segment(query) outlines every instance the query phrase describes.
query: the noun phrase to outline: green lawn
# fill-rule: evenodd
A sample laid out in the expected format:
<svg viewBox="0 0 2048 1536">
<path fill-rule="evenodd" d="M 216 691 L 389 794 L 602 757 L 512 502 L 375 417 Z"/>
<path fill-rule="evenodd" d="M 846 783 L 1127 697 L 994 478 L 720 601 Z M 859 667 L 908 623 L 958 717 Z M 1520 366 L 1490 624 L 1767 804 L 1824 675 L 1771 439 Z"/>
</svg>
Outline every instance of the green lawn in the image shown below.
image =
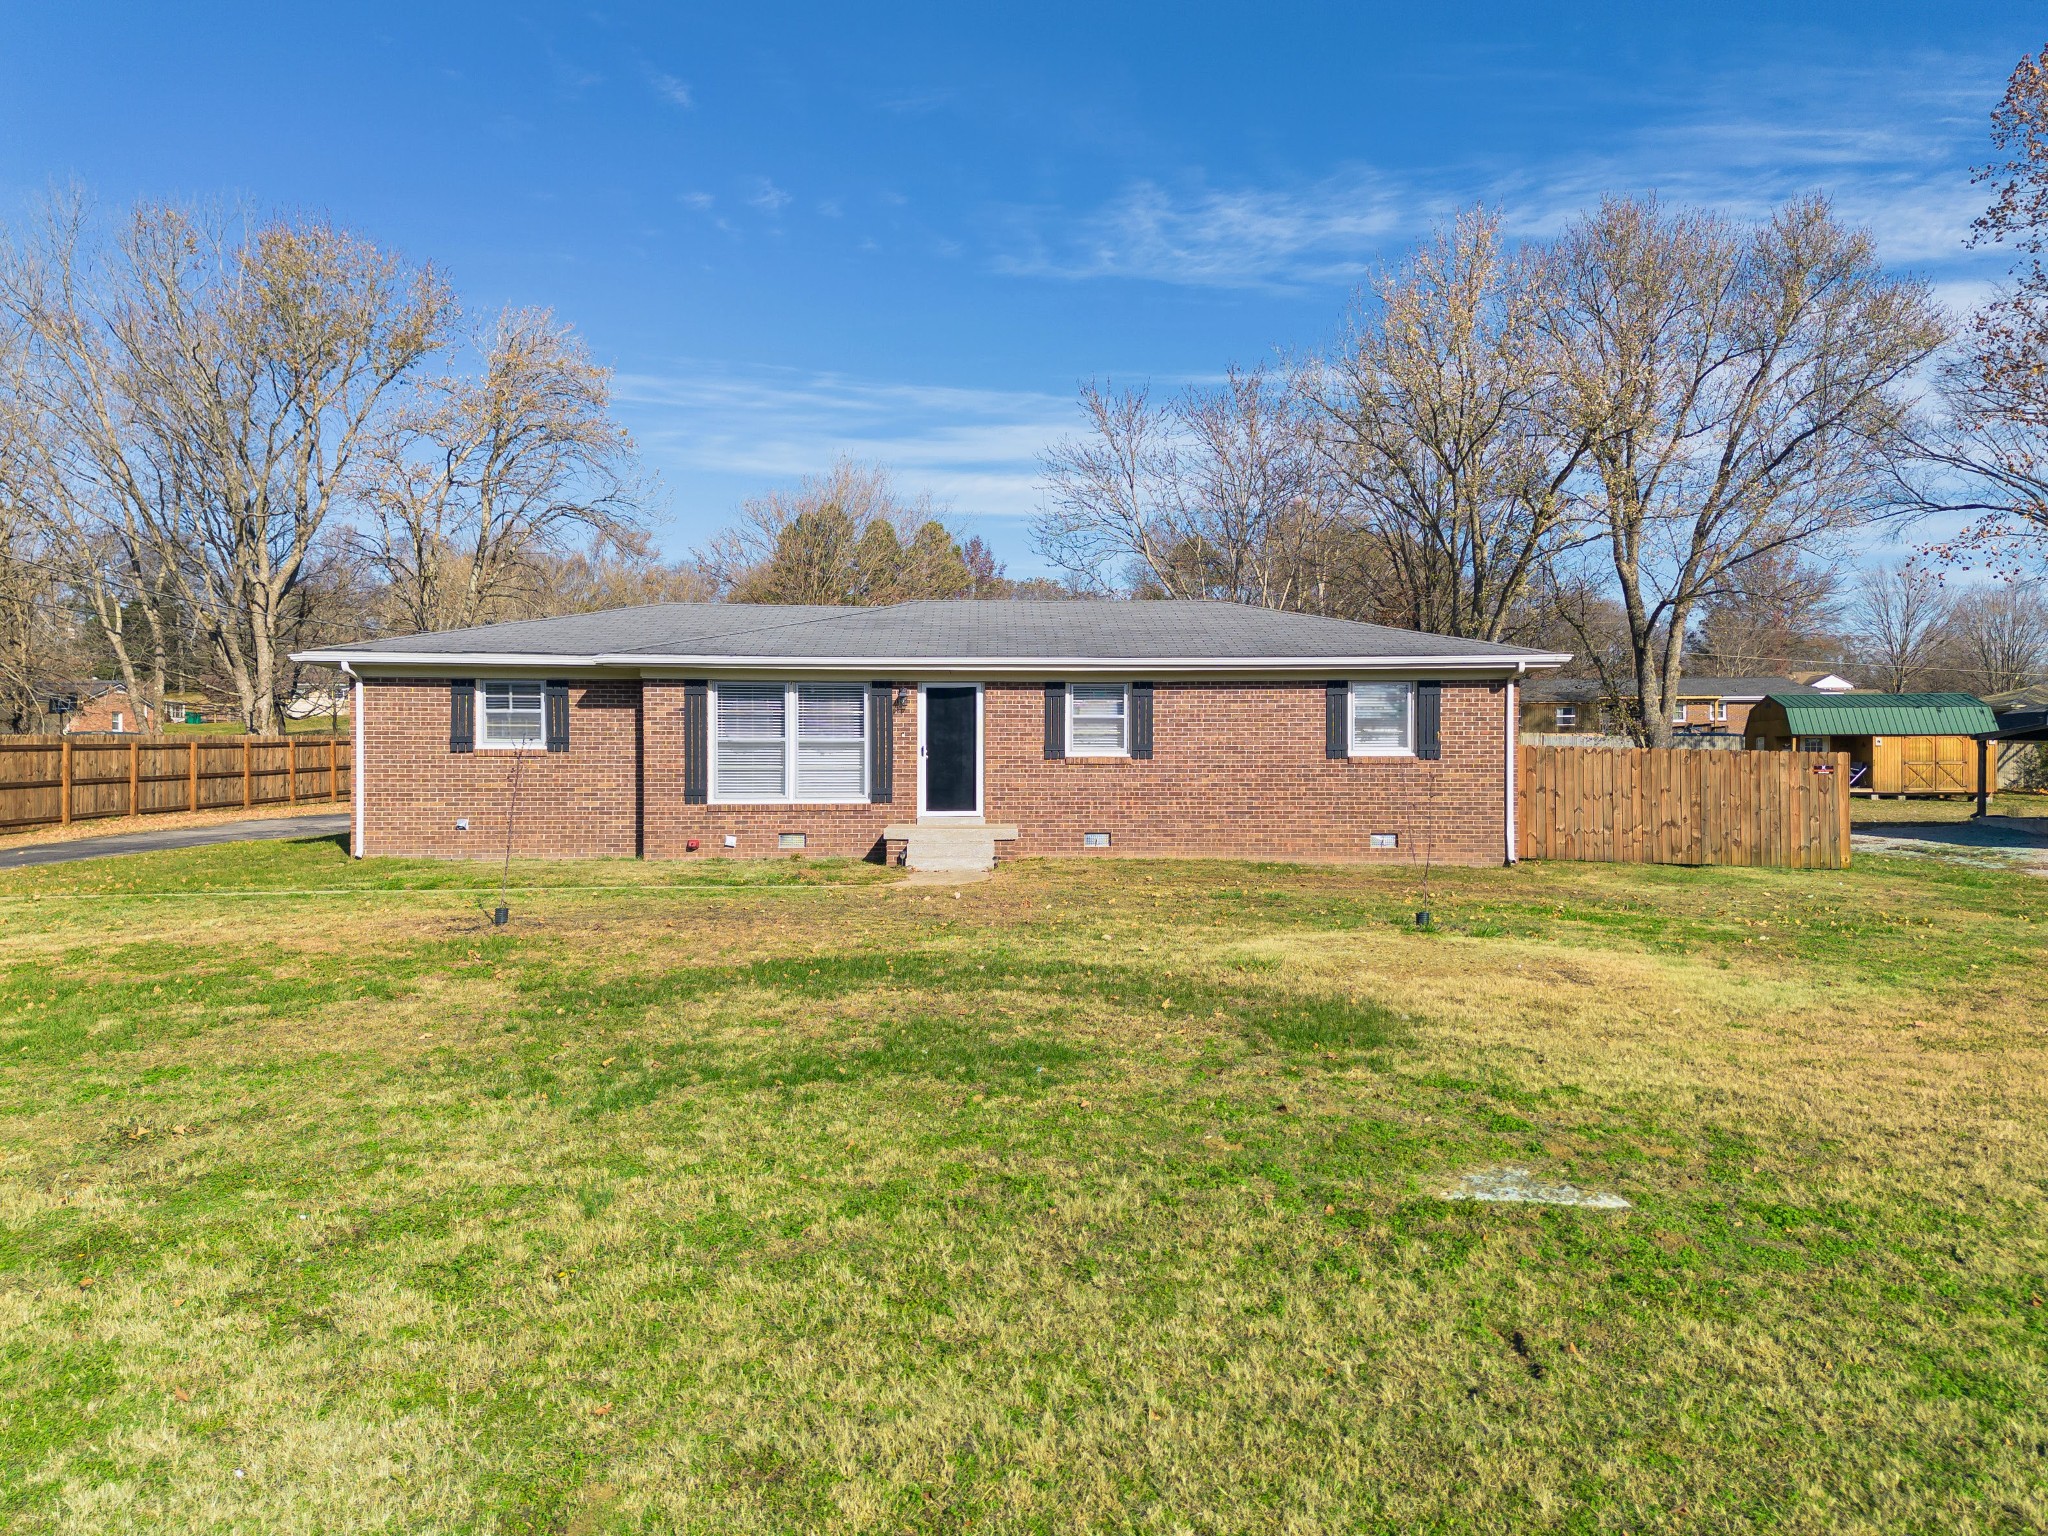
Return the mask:
<svg viewBox="0 0 2048 1536">
<path fill-rule="evenodd" d="M 1877 799 L 1869 797 L 1851 797 L 1851 824 L 1908 823 L 1932 824 L 1968 821 L 1977 813 L 1975 797 L 1910 798 Z M 1998 816 L 2048 818 L 2048 794 L 2001 792 L 1990 796 L 1989 813 Z"/>
<path fill-rule="evenodd" d="M 2048 991 L 2042 984 L 2048 881 L 1934 862 L 1864 857 L 1835 873 L 1549 865 L 1431 875 L 1432 931 L 1416 931 L 1421 873 L 1218 863 L 1025 863 L 954 894 L 849 863 L 514 865 L 509 928 L 493 930 L 494 868 L 348 859 L 324 841 L 228 847 L 0 874 L 0 1523 L 11 1531 L 341 1532 L 2041 1530 L 2048 1522 Z M 1629 1198 L 1628 1212 L 1439 1200 L 1461 1173 L 1511 1164 Z"/>
</svg>

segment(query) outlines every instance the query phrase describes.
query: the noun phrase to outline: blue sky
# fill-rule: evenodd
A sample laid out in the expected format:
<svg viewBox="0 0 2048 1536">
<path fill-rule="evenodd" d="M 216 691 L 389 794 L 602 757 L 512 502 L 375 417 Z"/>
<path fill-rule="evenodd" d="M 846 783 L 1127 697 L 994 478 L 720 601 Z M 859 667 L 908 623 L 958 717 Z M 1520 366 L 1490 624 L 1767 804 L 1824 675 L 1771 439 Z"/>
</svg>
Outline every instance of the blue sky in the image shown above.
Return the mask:
<svg viewBox="0 0 2048 1536">
<path fill-rule="evenodd" d="M 0 1 L 0 212 L 74 178 L 110 204 L 163 195 L 320 211 L 446 270 L 479 313 L 506 302 L 549 306 L 617 369 L 621 410 L 668 489 L 662 542 L 678 554 L 720 524 L 744 495 L 852 455 L 887 462 L 1028 573 L 1038 450 L 1072 425 L 1075 387 L 1092 376 L 1167 386 L 1328 340 L 1362 274 L 1461 206 L 1483 198 L 1532 236 L 1553 230 L 1605 191 L 1650 191 L 1747 215 L 1813 186 L 1874 231 L 1885 256 L 1967 303 L 2000 268 L 1963 247 L 1990 108 L 2017 57 L 2048 42 L 2048 16 L 2037 3 L 1567 4 L 1016 6 L 35 5 Z"/>
</svg>

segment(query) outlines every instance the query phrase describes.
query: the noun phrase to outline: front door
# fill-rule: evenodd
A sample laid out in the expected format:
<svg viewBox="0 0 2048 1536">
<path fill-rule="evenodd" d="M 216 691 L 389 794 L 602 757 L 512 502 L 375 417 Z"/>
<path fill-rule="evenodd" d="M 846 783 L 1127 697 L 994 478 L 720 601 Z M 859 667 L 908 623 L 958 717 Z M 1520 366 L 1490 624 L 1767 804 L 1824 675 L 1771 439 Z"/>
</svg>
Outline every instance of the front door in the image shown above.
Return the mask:
<svg viewBox="0 0 2048 1536">
<path fill-rule="evenodd" d="M 971 815 L 980 813 L 980 689 L 971 685 L 928 685 L 923 689 L 924 707 L 922 758 L 922 814 Z"/>
</svg>

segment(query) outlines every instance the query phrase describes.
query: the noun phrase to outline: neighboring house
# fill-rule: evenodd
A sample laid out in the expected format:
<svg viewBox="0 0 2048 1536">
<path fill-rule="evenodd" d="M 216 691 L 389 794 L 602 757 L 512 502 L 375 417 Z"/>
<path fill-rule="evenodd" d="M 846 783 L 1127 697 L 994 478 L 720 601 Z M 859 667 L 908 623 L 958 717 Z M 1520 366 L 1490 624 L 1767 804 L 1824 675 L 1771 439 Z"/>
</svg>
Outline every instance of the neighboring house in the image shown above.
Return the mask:
<svg viewBox="0 0 2048 1536">
<path fill-rule="evenodd" d="M 1856 687 L 1854 683 L 1833 673 L 1808 671 L 1789 674 L 1791 681 L 1802 684 L 1824 693 L 1843 693 L 1854 691 Z"/>
<path fill-rule="evenodd" d="M 1972 695 L 1961 693 L 1886 694 L 1861 692 L 1833 695 L 1810 693 L 1772 695 L 1751 712 L 1747 737 L 1751 750 L 1791 750 L 1849 754 L 1851 792 L 1877 795 L 1974 794 L 1978 759 L 1976 734 L 1997 728 L 1991 709 Z"/>
<path fill-rule="evenodd" d="M 493 857 L 516 851 L 557 856 L 763 855 L 782 850 L 893 858 L 945 840 L 1020 855 L 1111 853 L 1498 864 L 1511 858 L 1517 680 L 1568 659 L 1551 653 L 1207 601 L 921 601 L 867 609 L 669 603 L 308 651 L 297 660 L 345 665 L 356 682 L 356 853 Z"/>
<path fill-rule="evenodd" d="M 1613 733 L 1625 729 L 1626 721 L 1618 716 L 1635 711 L 1635 697 L 1632 691 L 1616 697 L 1606 694 L 1599 679 L 1550 677 L 1535 680 L 1522 690 L 1521 730 L 1540 734 Z M 1751 709 L 1769 694 L 1817 691 L 1817 687 L 1782 677 L 1724 678 L 1682 677 L 1673 717 L 1673 730 L 1743 736 Z"/>
<path fill-rule="evenodd" d="M 280 708 L 283 715 L 290 720 L 300 720 L 322 715 L 338 717 L 347 715 L 348 699 L 345 690 L 310 688 L 301 691 L 282 701 Z"/>
<path fill-rule="evenodd" d="M 64 696 L 74 706 L 64 713 L 64 734 L 128 734 L 148 732 L 154 728 L 154 713 L 147 704 L 131 700 L 124 682 L 105 680 L 91 680 L 69 686 Z"/>
</svg>

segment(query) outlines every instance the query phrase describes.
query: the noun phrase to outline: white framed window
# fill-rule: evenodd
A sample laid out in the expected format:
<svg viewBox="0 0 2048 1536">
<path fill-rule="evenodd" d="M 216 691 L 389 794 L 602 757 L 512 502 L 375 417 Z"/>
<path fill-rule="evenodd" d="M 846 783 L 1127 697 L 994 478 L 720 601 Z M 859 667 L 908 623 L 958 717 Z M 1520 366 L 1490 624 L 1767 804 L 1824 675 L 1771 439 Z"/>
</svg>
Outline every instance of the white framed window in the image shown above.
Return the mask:
<svg viewBox="0 0 2048 1536">
<path fill-rule="evenodd" d="M 1728 707 L 1725 700 L 1716 700 L 1713 705 L 1712 718 L 1715 723 L 1725 723 L 1728 719 Z"/>
<path fill-rule="evenodd" d="M 721 803 L 848 803 L 865 801 L 868 793 L 868 729 L 865 685 L 857 684 L 720 683 L 712 687 L 712 800 Z"/>
<path fill-rule="evenodd" d="M 1672 722 L 1675 725 L 1683 725 L 1687 723 L 1687 705 L 1681 701 L 1675 705 Z"/>
<path fill-rule="evenodd" d="M 111 728 L 113 732 L 120 733 L 124 731 L 124 713 L 116 711 L 112 715 Z"/>
<path fill-rule="evenodd" d="M 1414 748 L 1414 683 L 1374 681 L 1350 684 L 1350 753 L 1354 756 L 1385 755 L 1412 755 Z"/>
<path fill-rule="evenodd" d="M 1566 728 L 1574 728 L 1577 723 L 1577 708 L 1572 705 L 1558 705 L 1555 711 L 1555 719 L 1558 726 Z"/>
<path fill-rule="evenodd" d="M 1123 684 L 1075 683 L 1068 687 L 1067 753 L 1072 756 L 1127 756 L 1129 752 L 1129 688 Z"/>
<path fill-rule="evenodd" d="M 486 680 L 478 684 L 478 727 L 475 744 L 478 748 L 499 749 L 543 748 L 545 744 L 545 684 L 538 680 Z"/>
</svg>

